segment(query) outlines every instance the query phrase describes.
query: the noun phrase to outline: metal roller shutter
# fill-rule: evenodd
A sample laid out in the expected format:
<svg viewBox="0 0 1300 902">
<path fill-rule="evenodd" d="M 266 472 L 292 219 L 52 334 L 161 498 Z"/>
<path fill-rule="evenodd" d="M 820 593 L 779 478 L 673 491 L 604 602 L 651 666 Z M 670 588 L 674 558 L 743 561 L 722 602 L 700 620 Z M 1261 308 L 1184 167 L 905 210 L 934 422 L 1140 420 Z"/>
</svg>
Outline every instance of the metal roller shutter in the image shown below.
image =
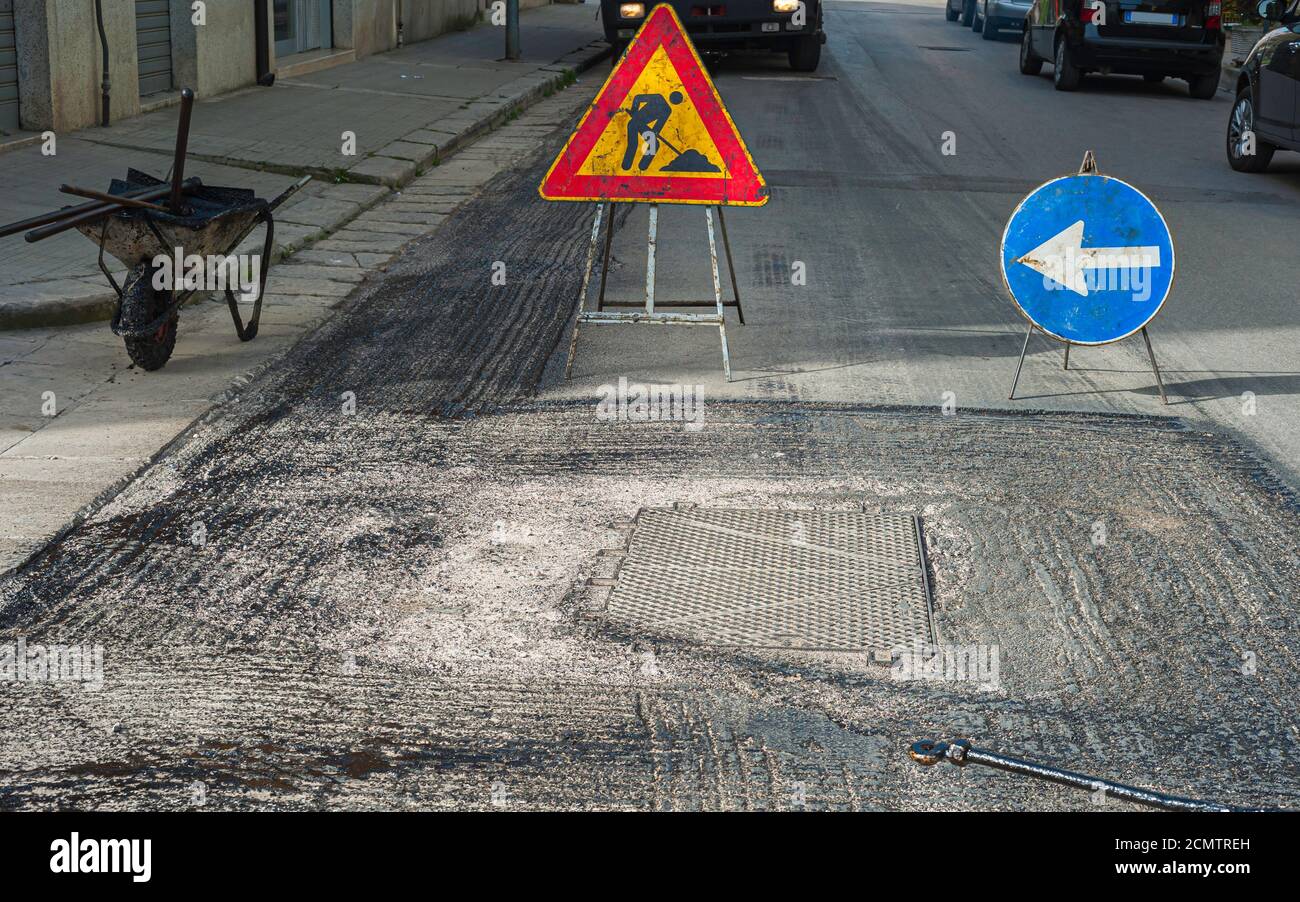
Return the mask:
<svg viewBox="0 0 1300 902">
<path fill-rule="evenodd" d="M 169 0 L 135 0 L 138 59 L 139 93 L 143 96 L 172 89 L 172 73 Z"/>
<path fill-rule="evenodd" d="M 19 128 L 19 107 L 15 31 L 13 7 L 15 0 L 0 0 L 0 129 L 15 130 Z"/>
</svg>

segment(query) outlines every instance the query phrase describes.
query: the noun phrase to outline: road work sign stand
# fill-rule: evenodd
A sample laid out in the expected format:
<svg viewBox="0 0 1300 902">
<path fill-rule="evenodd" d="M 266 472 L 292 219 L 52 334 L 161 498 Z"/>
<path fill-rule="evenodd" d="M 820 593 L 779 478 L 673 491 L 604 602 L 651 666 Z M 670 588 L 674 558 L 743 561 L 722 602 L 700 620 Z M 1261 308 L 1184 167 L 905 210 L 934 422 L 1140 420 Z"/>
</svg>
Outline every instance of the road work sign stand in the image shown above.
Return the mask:
<svg viewBox="0 0 1300 902">
<path fill-rule="evenodd" d="M 1017 308 L 1029 322 L 1009 398 L 1013 400 L 1030 338 L 1036 329 L 1065 344 L 1064 368 L 1068 370 L 1070 345 L 1108 345 L 1141 332 L 1163 404 L 1168 402 L 1147 329 L 1171 290 L 1176 265 L 1171 233 L 1160 212 L 1148 198 L 1130 184 L 1099 174 L 1093 152 L 1087 151 L 1078 173 L 1049 181 L 1029 194 L 1011 215 L 1003 235 L 1000 254 L 1003 281 Z"/>
<path fill-rule="evenodd" d="M 733 306 L 745 324 L 722 206 L 728 205 L 759 206 L 767 202 L 767 187 L 671 6 L 660 5 L 650 13 L 538 188 L 544 200 L 598 201 L 578 302 L 578 309 L 566 364 L 566 378 L 570 377 L 580 327 L 584 324 L 716 325 L 720 332 L 724 374 L 732 379 L 723 308 Z M 704 204 L 713 286 L 713 300 L 655 301 L 655 259 L 659 204 Z M 641 302 L 607 301 L 605 290 L 615 223 L 615 202 L 650 203 L 644 310 L 635 312 L 605 311 L 605 307 L 639 306 Z M 604 245 L 600 288 L 595 311 L 587 309 L 587 295 L 604 217 L 609 219 Z M 712 209 L 717 210 L 733 295 L 730 301 L 723 301 Z M 711 313 L 669 313 L 655 308 L 714 306 Z"/>
</svg>

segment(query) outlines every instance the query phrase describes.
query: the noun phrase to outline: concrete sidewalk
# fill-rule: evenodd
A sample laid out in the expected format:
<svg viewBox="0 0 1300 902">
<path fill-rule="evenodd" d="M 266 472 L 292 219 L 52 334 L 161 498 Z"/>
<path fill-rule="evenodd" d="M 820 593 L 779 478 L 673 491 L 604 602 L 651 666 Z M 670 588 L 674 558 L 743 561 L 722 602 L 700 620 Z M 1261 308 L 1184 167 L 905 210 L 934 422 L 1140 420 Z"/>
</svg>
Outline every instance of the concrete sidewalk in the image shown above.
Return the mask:
<svg viewBox="0 0 1300 902">
<path fill-rule="evenodd" d="M 575 74 L 608 52 L 593 5 L 551 5 L 522 13 L 522 61 L 503 61 L 503 29 L 486 24 L 322 71 L 278 80 L 272 89 L 254 87 L 200 101 L 194 111 L 186 173 L 211 184 L 247 187 L 271 198 L 303 173 L 318 177 L 277 213 L 277 256 L 292 253 L 333 232 L 461 146 L 498 125 L 524 106 L 570 82 Z M 0 156 L 0 222 L 11 222 L 54 209 L 70 200 L 56 189 L 64 182 L 101 189 L 131 166 L 161 177 L 170 169 L 178 113 L 173 106 L 118 123 L 58 136 L 56 155 L 44 156 L 39 145 L 22 146 Z M 36 244 L 27 244 L 19 234 L 0 240 L 0 329 L 34 328 L 107 319 L 115 297 L 95 264 L 96 248 L 77 232 L 71 231 Z M 355 134 L 355 155 L 344 155 L 344 132 Z"/>
<path fill-rule="evenodd" d="M 601 70 L 569 90 L 562 89 L 576 76 L 558 70 L 554 96 L 540 101 L 489 135 L 468 132 L 458 151 L 396 190 L 373 184 L 313 182 L 300 199 L 277 216 L 277 237 L 307 245 L 270 270 L 259 335 L 250 343 L 238 342 L 223 298 L 203 296 L 181 311 L 176 352 L 163 371 L 148 374 L 132 366 L 120 341 L 103 322 L 0 331 L 0 574 L 19 564 L 112 495 L 200 417 L 224 403 L 238 403 L 238 390 L 327 318 L 356 289 L 411 242 L 434 231 L 490 179 L 536 151 L 546 137 L 572 127 L 600 83 Z M 207 180 L 209 172 L 271 194 L 290 182 L 287 177 L 207 163 L 193 169 Z M 28 262 L 28 272 L 49 275 L 49 279 L 10 286 L 10 290 L 45 288 L 56 298 L 58 283 L 91 288 L 92 278 L 81 279 L 48 260 Z M 579 71 L 606 56 L 609 48 L 602 41 L 565 62 Z M 80 265 L 94 267 L 93 246 L 79 236 L 68 237 Z M 7 277 L 12 271 L 11 243 L 0 249 Z M 60 150 L 59 163 L 71 177 L 78 169 Z M 477 131 L 487 131 L 496 119 L 475 119 Z M 297 227 L 312 238 L 283 238 Z M 59 239 L 26 246 L 21 247 L 51 248 Z M 528 103 L 521 99 L 509 102 L 514 111 Z M 567 14 L 573 7 L 552 7 Z"/>
</svg>

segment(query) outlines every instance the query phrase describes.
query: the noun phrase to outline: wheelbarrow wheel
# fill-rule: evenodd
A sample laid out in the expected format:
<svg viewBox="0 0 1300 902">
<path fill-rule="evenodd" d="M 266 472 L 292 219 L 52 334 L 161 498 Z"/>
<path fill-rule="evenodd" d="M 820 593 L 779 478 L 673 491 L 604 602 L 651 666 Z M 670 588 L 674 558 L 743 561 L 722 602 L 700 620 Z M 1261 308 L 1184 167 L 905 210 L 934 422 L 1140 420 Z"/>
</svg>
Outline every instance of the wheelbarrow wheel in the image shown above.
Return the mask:
<svg viewBox="0 0 1300 902">
<path fill-rule="evenodd" d="M 121 319 L 126 322 L 149 323 L 164 313 L 171 304 L 171 292 L 154 290 L 148 268 L 133 272 L 129 278 L 123 296 Z M 124 344 L 129 357 L 140 368 L 147 371 L 156 371 L 165 365 L 173 352 L 177 336 L 178 314 L 174 313 L 152 333 L 144 336 L 124 336 Z"/>
</svg>

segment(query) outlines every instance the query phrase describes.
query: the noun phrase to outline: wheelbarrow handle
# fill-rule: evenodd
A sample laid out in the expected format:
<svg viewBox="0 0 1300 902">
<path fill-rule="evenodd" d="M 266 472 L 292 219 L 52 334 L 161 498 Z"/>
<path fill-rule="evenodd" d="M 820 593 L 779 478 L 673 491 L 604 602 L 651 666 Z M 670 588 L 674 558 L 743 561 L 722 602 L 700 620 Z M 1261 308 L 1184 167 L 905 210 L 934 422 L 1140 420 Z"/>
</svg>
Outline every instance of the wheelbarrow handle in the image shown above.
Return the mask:
<svg viewBox="0 0 1300 902">
<path fill-rule="evenodd" d="M 305 175 L 287 188 L 279 195 L 269 202 L 268 209 L 272 211 L 276 209 L 285 201 L 291 197 L 308 184 L 312 179 L 312 175 Z"/>
</svg>

